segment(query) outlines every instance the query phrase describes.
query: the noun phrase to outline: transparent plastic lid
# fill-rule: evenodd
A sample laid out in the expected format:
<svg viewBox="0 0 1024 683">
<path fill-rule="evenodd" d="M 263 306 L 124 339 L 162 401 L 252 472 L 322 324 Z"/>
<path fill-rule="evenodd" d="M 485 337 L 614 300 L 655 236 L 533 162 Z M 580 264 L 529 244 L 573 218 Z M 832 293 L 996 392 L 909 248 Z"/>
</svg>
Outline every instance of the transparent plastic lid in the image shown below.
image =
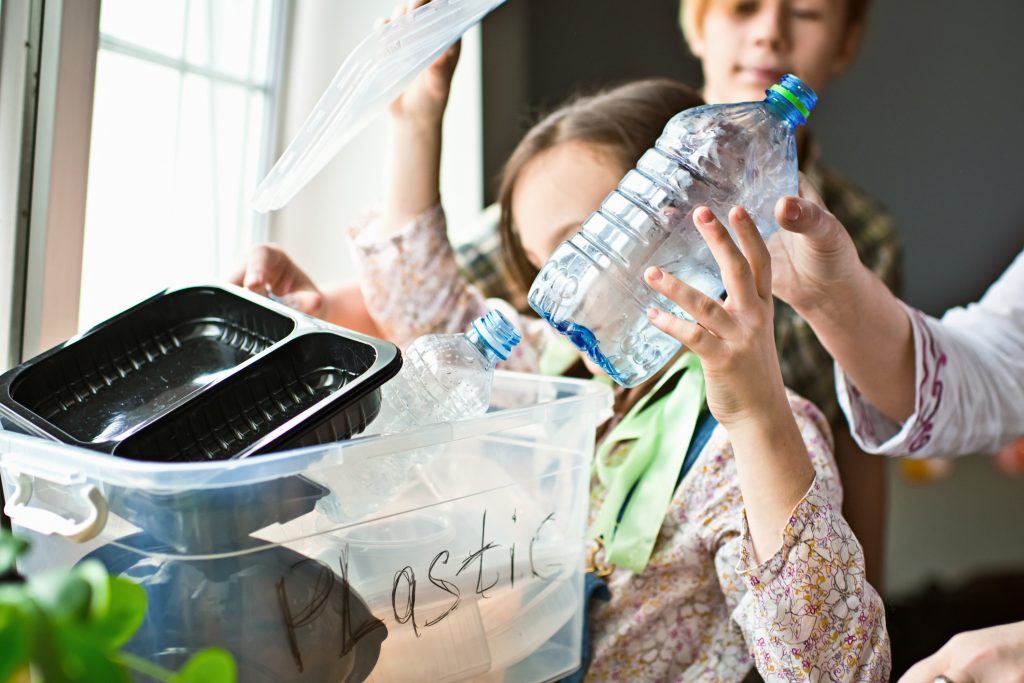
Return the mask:
<svg viewBox="0 0 1024 683">
<path fill-rule="evenodd" d="M 376 29 L 354 49 L 342 64 L 331 83 L 283 154 L 258 187 L 253 202 L 254 209 L 263 212 L 281 208 L 327 164 L 341 148 L 357 134 L 407 86 L 411 80 L 431 64 L 465 32 L 506 0 L 433 0 L 428 3 Z"/>
</svg>

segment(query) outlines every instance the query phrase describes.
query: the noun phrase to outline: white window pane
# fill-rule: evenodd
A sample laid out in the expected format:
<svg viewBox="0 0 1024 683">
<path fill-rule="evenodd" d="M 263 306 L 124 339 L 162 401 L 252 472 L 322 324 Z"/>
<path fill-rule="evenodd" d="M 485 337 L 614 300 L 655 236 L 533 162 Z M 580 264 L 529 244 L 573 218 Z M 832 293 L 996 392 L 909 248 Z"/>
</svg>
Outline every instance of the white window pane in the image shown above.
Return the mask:
<svg viewBox="0 0 1024 683">
<path fill-rule="evenodd" d="M 172 164 L 153 164 L 152 159 L 172 159 L 177 128 L 177 103 L 180 78 L 176 72 L 130 58 L 101 51 L 98 57 L 92 133 L 83 263 L 80 322 L 87 327 L 164 286 L 161 275 L 151 268 L 152 250 L 162 249 L 166 237 L 173 229 L 173 223 L 167 209 L 168 188 L 173 184 Z"/>
<path fill-rule="evenodd" d="M 218 73 L 241 79 L 248 79 L 251 72 L 254 45 L 253 36 L 256 20 L 256 5 L 250 0 L 191 0 L 189 11 L 189 28 L 186 55 L 188 62 L 207 67 Z"/>
<path fill-rule="evenodd" d="M 191 225 L 206 226 L 204 234 L 199 238 L 208 250 L 208 259 L 212 277 L 226 273 L 237 260 L 236 235 L 250 241 L 252 232 L 252 211 L 240 201 L 245 189 L 243 167 L 258 153 L 258 149 L 248 150 L 246 132 L 248 92 L 237 86 L 225 84 L 212 84 L 206 79 L 188 75 L 182 95 L 182 125 L 183 137 L 179 151 L 184 187 L 182 195 L 191 199 L 183 219 Z"/>
<path fill-rule="evenodd" d="M 81 321 L 88 326 L 169 285 L 223 279 L 252 237 L 253 213 L 241 198 L 251 196 L 253 174 L 242 169 L 258 160 L 261 136 L 248 135 L 246 120 L 251 117 L 248 92 L 236 86 L 214 85 L 207 79 L 193 75 L 180 76 L 176 70 L 101 51 L 98 64 L 83 267 Z"/>
<path fill-rule="evenodd" d="M 178 59 L 182 58 L 183 38 L 187 0 L 103 0 L 101 7 L 100 26 L 101 33 L 160 53 Z"/>
<path fill-rule="evenodd" d="M 272 120 L 271 99 L 262 92 L 255 91 L 249 93 L 248 124 L 246 130 L 246 161 L 243 168 L 243 185 L 238 201 L 240 214 L 251 217 L 249 240 L 236 239 L 234 247 L 235 261 L 239 262 L 254 242 L 267 241 L 267 216 L 255 213 L 251 207 L 251 201 L 260 182 L 274 159 L 270 158 L 270 151 L 266 141 L 266 131 L 268 127 L 268 119 Z"/>
<path fill-rule="evenodd" d="M 274 6 L 271 0 L 260 0 L 255 4 L 256 22 L 255 28 L 252 69 L 248 77 L 253 81 L 260 83 L 269 82 L 272 76 L 268 71 L 271 55 L 273 33 L 271 27 Z"/>
<path fill-rule="evenodd" d="M 250 198 L 267 165 L 269 95 L 258 85 L 249 85 L 257 44 L 270 45 L 270 35 L 254 40 L 255 27 L 268 34 L 273 33 L 273 0 L 258 3 L 185 0 L 181 17 L 189 29 L 189 61 L 153 63 L 146 52 L 155 46 L 139 43 L 140 52 L 112 42 L 105 43 L 98 54 L 80 308 L 81 326 L 89 326 L 166 287 L 222 280 L 239 262 L 256 237 L 256 225 L 264 232 L 265 219 L 251 211 Z M 104 12 L 109 5 L 116 8 L 119 0 L 105 0 Z M 270 22 L 261 23 L 264 5 Z M 245 34 L 231 39 L 227 33 Z"/>
<path fill-rule="evenodd" d="M 209 27 L 209 15 L 201 5 L 206 4 L 192 1 L 189 8 L 185 38 L 185 59 L 191 64 L 207 67 L 212 63 L 211 34 Z"/>
</svg>

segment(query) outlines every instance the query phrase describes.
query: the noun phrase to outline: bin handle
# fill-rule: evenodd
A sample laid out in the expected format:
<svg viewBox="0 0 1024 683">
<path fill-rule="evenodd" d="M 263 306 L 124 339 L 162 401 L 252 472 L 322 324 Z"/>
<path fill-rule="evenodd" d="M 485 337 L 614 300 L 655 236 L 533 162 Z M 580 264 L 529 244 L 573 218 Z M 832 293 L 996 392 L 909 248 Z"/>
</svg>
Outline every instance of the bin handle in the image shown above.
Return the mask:
<svg viewBox="0 0 1024 683">
<path fill-rule="evenodd" d="M 4 513 L 11 519 L 12 523 L 44 535 L 58 535 L 79 542 L 85 542 L 97 536 L 105 526 L 108 514 L 108 507 L 104 496 L 96 486 L 91 484 L 83 484 L 72 489 L 75 497 L 90 509 L 84 520 L 78 521 L 54 512 L 27 506 L 33 494 L 33 481 L 30 476 L 15 472 L 12 476 L 15 488 L 13 496 L 6 502 Z"/>
</svg>

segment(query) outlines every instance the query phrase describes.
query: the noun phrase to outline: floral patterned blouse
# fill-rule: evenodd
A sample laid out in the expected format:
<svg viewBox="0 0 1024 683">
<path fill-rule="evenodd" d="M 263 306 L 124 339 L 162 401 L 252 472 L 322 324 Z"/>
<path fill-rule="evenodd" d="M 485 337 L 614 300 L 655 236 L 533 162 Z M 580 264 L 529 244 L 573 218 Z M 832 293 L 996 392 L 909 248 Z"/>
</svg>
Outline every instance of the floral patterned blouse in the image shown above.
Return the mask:
<svg viewBox="0 0 1024 683">
<path fill-rule="evenodd" d="M 731 445 L 724 428 L 718 427 L 674 496 L 647 568 L 639 574 L 618 568 L 609 577 L 611 601 L 595 606 L 590 624 L 593 653 L 587 681 L 741 681 L 753 665 L 768 681 L 887 681 L 890 669 L 890 654 L 882 601 L 865 579 L 862 549 L 840 512 L 842 494 L 832 455 L 831 437 L 824 417 L 813 405 L 791 393 L 790 402 L 817 476 L 788 522 L 779 551 L 761 563 L 756 562 L 746 522 Z M 525 335 L 505 368 L 536 372 L 541 351 L 552 333 L 543 321 L 518 316 L 511 307 L 497 300 L 486 300 L 460 276 L 447 236 L 443 211 L 438 207 L 428 211 L 388 241 L 375 242 L 371 224 L 351 229 L 363 272 L 363 293 L 370 312 L 400 346 L 425 333 L 463 330 L 488 308 L 501 307 Z M 598 509 L 605 493 L 595 477 L 591 490 L 591 510 Z"/>
</svg>

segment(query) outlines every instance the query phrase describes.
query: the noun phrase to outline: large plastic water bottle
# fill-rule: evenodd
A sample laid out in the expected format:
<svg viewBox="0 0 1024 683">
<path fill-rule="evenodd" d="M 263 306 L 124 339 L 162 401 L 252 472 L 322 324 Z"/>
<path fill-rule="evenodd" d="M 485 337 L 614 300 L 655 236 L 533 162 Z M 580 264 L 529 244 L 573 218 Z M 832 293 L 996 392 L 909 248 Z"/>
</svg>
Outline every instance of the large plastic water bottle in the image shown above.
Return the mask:
<svg viewBox="0 0 1024 683">
<path fill-rule="evenodd" d="M 561 244 L 542 268 L 528 295 L 530 305 L 621 385 L 632 388 L 650 377 L 677 353 L 681 343 L 654 327 L 645 314 L 653 306 L 688 318 L 680 308 L 649 288 L 642 278 L 647 266 L 657 266 L 710 296 L 718 299 L 724 291 L 718 266 L 692 221 L 695 207 L 706 204 L 728 228 L 727 211 L 734 205 L 746 207 L 765 239 L 778 228 L 772 213 L 778 198 L 798 192 L 796 128 L 805 123 L 818 98 L 815 93 L 796 77 L 788 74 L 768 90 L 762 102 L 704 106 L 684 111 L 672 118 L 655 144 L 569 240 Z"/>
<path fill-rule="evenodd" d="M 510 352 L 520 341 L 521 336 L 503 314 L 495 310 L 474 321 L 465 334 L 428 335 L 415 340 L 405 352 L 403 366 L 398 375 L 382 387 L 382 406 L 378 417 L 366 432 L 388 434 L 407 430 L 416 426 L 460 419 L 483 414 L 489 406 L 493 372 L 496 363 L 507 359 Z"/>
</svg>

